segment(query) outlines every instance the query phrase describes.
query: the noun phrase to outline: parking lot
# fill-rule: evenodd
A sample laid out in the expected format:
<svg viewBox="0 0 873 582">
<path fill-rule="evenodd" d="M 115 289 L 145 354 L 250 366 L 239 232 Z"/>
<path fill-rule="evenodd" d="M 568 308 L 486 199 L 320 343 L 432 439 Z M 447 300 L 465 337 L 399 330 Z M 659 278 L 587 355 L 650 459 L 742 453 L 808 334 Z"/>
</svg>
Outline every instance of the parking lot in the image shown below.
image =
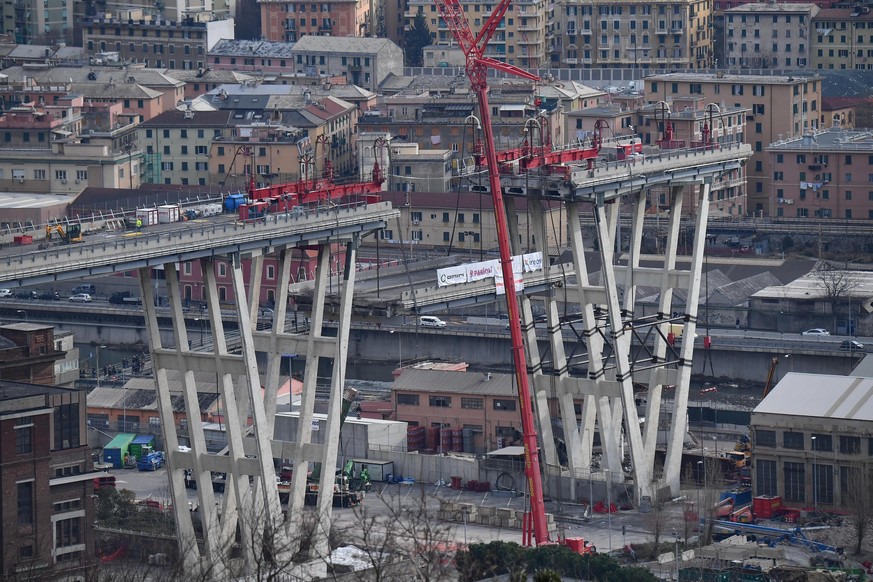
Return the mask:
<svg viewBox="0 0 873 582">
<path fill-rule="evenodd" d="M 587 518 L 584 505 L 547 502 L 546 511 L 555 514 L 559 535 L 567 537 L 583 537 L 592 543 L 602 552 L 652 540 L 650 524 L 652 514 L 643 514 L 635 510 L 621 511 L 612 515 L 596 514 Z M 441 500 L 449 500 L 484 507 L 507 508 L 522 510 L 526 505 L 526 498 L 515 494 L 492 492 L 485 493 L 457 490 L 432 484 L 404 485 L 373 482 L 373 492 L 368 493 L 363 505 L 369 514 L 388 515 L 398 503 L 417 504 L 422 491 L 427 497 L 427 510 L 436 516 Z M 164 504 L 170 501 L 167 470 L 163 468 L 153 472 L 130 469 L 114 469 L 109 473 L 116 477 L 117 487 L 134 491 L 137 499 L 152 499 Z M 521 530 L 510 529 L 460 522 L 452 522 L 451 533 L 457 543 L 485 543 L 498 540 L 522 543 Z M 360 521 L 355 510 L 334 508 L 333 519 L 337 525 L 354 527 Z M 681 519 L 683 505 L 679 502 L 666 508 L 667 521 L 674 523 Z M 198 502 L 196 489 L 186 490 L 189 502 L 196 506 Z M 220 500 L 222 495 L 216 492 L 216 499 Z M 672 529 L 662 535 L 672 535 Z"/>
</svg>

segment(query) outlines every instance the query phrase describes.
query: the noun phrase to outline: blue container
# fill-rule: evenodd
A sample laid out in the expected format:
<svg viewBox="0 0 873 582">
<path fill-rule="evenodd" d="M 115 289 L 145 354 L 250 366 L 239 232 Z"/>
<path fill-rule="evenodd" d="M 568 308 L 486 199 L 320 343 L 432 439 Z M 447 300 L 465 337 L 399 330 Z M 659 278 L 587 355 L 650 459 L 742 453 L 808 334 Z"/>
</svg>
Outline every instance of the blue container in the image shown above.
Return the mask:
<svg viewBox="0 0 873 582">
<path fill-rule="evenodd" d="M 231 212 L 236 212 L 240 206 L 246 202 L 246 198 L 243 194 L 239 193 L 229 194 L 225 199 L 224 204 L 226 211 Z"/>
</svg>

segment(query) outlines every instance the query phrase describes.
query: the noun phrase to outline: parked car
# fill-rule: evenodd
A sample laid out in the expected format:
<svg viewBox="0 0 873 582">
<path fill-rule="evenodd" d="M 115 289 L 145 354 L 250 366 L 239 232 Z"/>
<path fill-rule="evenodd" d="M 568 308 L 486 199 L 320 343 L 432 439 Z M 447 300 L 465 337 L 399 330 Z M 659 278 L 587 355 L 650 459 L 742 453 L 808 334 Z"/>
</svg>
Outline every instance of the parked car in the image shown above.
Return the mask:
<svg viewBox="0 0 873 582">
<path fill-rule="evenodd" d="M 60 296 L 59 292 L 55 291 L 46 291 L 40 294 L 39 298 L 43 300 L 60 300 Z"/>
<path fill-rule="evenodd" d="M 38 298 L 38 293 L 35 291 L 22 290 L 15 293 L 15 297 L 19 299 L 34 299 Z"/>
<path fill-rule="evenodd" d="M 96 294 L 96 287 L 92 284 L 84 284 L 76 286 L 72 290 L 72 294 L 86 293 L 92 295 Z"/>
<path fill-rule="evenodd" d="M 12 290 L 10 289 L 0 289 L 0 298 L 8 298 L 13 296 Z"/>
<path fill-rule="evenodd" d="M 79 294 L 72 295 L 69 299 L 69 301 L 74 302 L 91 302 L 92 300 L 91 295 L 87 293 L 77 293 Z"/>
<path fill-rule="evenodd" d="M 840 349 L 844 351 L 865 351 L 865 348 L 863 344 L 857 341 L 853 340 L 845 340 L 840 344 Z"/>
<path fill-rule="evenodd" d="M 802 336 L 829 336 L 830 332 L 822 328 L 814 328 L 802 332 Z"/>
</svg>

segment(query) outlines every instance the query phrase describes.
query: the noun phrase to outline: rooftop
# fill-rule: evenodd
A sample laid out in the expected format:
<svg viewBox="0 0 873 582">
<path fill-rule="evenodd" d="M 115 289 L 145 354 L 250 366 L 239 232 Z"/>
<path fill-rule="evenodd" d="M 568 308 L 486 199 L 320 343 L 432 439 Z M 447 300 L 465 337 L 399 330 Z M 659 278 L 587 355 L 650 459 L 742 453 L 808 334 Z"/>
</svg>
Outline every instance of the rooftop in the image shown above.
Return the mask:
<svg viewBox="0 0 873 582">
<path fill-rule="evenodd" d="M 773 414 L 834 419 L 873 421 L 873 378 L 798 373 L 790 372 L 781 380 L 767 397 L 753 410 L 753 414 Z M 827 390 L 823 390 L 822 386 L 827 386 Z"/>
<path fill-rule="evenodd" d="M 384 50 L 394 47 L 399 51 L 399 47 L 389 39 L 381 38 L 353 37 L 333 37 L 327 36 L 305 35 L 293 47 L 293 53 L 306 52 L 339 53 L 370 55 L 376 54 Z"/>
<path fill-rule="evenodd" d="M 478 373 L 408 368 L 404 370 L 394 381 L 393 389 L 410 392 L 473 395 L 504 396 L 511 397 L 517 396 L 513 375 L 508 374 L 490 374 L 490 381 L 485 374 Z"/>
<path fill-rule="evenodd" d="M 796 76 L 776 75 L 733 74 L 720 72 L 716 73 L 702 73 L 690 72 L 688 73 L 670 73 L 658 74 L 645 77 L 644 81 L 663 81 L 692 82 L 701 83 L 705 82 L 718 83 L 735 83 L 785 85 L 795 82 L 799 83 L 822 80 L 819 75 L 811 73 Z"/>
<path fill-rule="evenodd" d="M 813 11 L 818 7 L 813 3 L 773 3 L 767 2 L 765 3 L 752 3 L 741 5 L 724 11 L 729 14 L 739 12 L 772 13 L 783 13 L 787 12 L 796 13 L 805 13 Z"/>
<path fill-rule="evenodd" d="M 826 290 L 828 286 L 832 289 L 836 286 L 842 288 L 841 296 L 867 300 L 873 296 L 873 272 L 863 271 L 833 271 L 834 275 L 833 279 L 819 271 L 814 270 L 784 285 L 765 287 L 750 297 L 760 299 L 773 298 L 791 300 L 811 300 L 827 298 Z M 869 301 L 864 304 L 869 306 Z M 843 276 L 843 280 L 838 278 Z"/>
<path fill-rule="evenodd" d="M 256 41 L 248 40 L 222 39 L 217 42 L 212 49 L 208 51 L 208 56 L 239 56 L 248 57 L 252 56 L 263 57 L 290 57 L 295 44 L 290 42 L 279 42 L 260 40 Z"/>
<path fill-rule="evenodd" d="M 0 401 L 6 401 L 35 396 L 39 395 L 66 394 L 78 392 L 78 389 L 69 389 L 50 386 L 0 380 Z"/>
<path fill-rule="evenodd" d="M 805 150 L 820 153 L 825 150 L 830 151 L 848 151 L 852 150 L 873 153 L 873 131 L 866 129 L 850 129 L 835 127 L 822 131 L 794 138 L 777 141 L 766 148 L 767 151 L 786 151 Z"/>
</svg>

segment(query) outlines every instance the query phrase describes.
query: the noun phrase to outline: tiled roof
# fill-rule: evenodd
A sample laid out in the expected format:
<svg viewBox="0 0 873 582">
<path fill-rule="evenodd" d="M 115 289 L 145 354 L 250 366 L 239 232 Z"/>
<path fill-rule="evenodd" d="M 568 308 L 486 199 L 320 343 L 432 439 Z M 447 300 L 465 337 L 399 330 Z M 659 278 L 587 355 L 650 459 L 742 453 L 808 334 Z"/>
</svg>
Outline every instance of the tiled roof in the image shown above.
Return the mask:
<svg viewBox="0 0 873 582">
<path fill-rule="evenodd" d="M 378 53 L 389 47 L 399 47 L 389 39 L 381 38 L 355 37 L 337 37 L 310 35 L 304 35 L 293 47 L 293 53 L 311 52 L 332 53 L 354 53 L 370 55 Z"/>
<path fill-rule="evenodd" d="M 229 120 L 231 113 L 226 110 L 204 111 L 195 111 L 190 117 L 186 117 L 186 112 L 177 109 L 173 109 L 162 113 L 155 117 L 140 124 L 143 128 L 156 127 L 226 127 L 230 125 Z"/>
<path fill-rule="evenodd" d="M 403 369 L 399 377 L 395 379 L 393 389 L 404 391 L 433 393 L 482 395 L 511 397 L 517 395 L 517 390 L 514 385 L 514 375 L 492 373 L 489 381 L 484 373 L 434 370 L 422 370 L 413 368 Z"/>
</svg>

